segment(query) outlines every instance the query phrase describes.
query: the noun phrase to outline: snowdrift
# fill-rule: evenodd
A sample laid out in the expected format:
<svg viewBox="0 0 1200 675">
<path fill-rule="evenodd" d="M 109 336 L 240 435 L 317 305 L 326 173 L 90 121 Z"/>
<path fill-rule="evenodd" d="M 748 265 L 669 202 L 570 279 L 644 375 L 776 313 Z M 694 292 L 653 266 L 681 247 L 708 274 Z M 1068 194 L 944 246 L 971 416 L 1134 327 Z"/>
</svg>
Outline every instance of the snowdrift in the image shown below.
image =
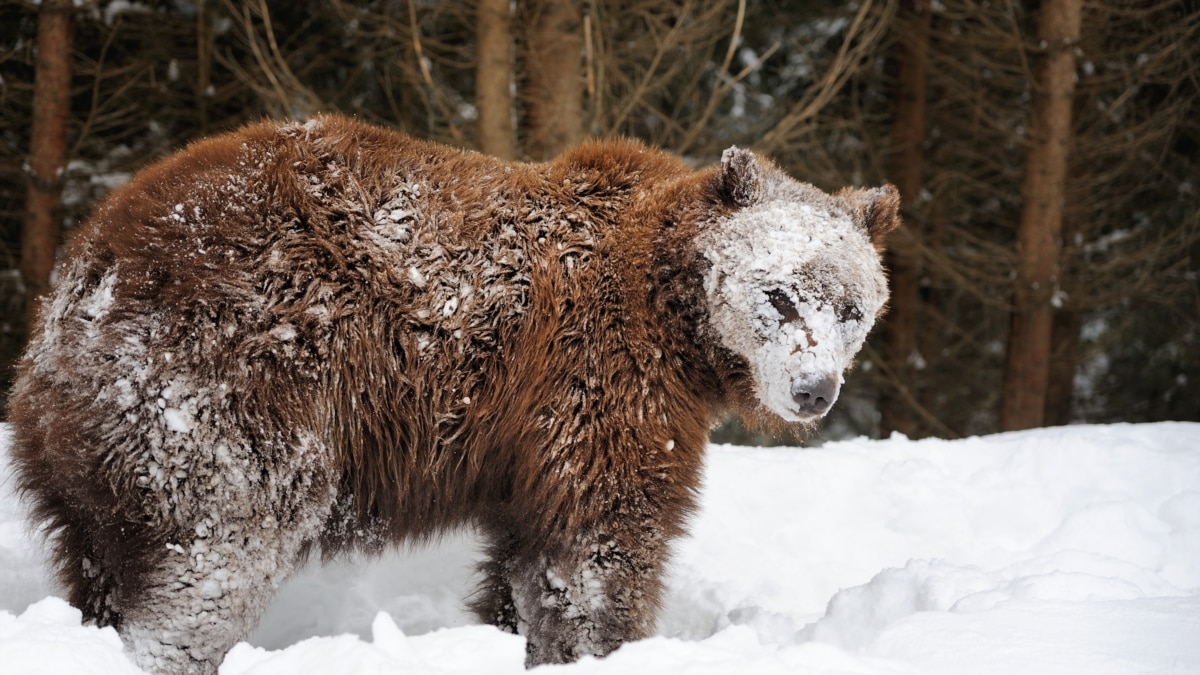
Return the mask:
<svg viewBox="0 0 1200 675">
<path fill-rule="evenodd" d="M 701 508 L 693 522 L 693 536 L 678 546 L 658 637 L 625 646 L 606 659 L 538 669 L 556 673 L 706 673 L 1011 674 L 1200 673 L 1200 423 L 1060 427 L 955 441 L 926 440 L 844 441 L 812 449 L 711 447 Z M 221 675 L 420 673 L 523 674 L 524 640 L 472 622 L 462 600 L 471 591 L 477 545 L 468 532 L 448 536 L 435 546 L 304 570 L 280 593 L 256 634 L 229 653 Z M 0 670 L 7 674 L 56 673 L 111 675 L 141 672 L 125 658 L 116 632 L 84 625 L 49 578 L 39 538 L 26 530 L 7 466 L 8 429 L 0 424 Z"/>
</svg>

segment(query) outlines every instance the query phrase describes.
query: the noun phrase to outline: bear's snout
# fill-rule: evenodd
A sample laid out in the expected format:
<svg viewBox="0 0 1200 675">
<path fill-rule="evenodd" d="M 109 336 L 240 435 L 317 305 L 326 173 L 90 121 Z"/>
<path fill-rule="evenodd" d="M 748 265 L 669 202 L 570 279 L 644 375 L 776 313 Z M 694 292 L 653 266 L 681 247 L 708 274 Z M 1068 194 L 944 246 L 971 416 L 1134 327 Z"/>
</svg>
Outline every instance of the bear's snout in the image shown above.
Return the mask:
<svg viewBox="0 0 1200 675">
<path fill-rule="evenodd" d="M 840 385 L 840 377 L 833 375 L 817 378 L 811 381 L 793 382 L 791 393 L 796 406 L 795 410 L 797 414 L 805 416 L 820 417 L 829 411 L 838 396 Z"/>
</svg>

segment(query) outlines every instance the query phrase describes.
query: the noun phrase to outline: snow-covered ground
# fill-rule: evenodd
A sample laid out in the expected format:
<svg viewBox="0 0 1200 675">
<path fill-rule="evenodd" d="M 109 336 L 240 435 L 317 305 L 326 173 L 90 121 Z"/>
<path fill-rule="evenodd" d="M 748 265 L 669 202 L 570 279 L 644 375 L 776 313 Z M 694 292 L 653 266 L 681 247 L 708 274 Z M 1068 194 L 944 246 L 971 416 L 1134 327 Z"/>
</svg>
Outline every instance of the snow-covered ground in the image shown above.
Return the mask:
<svg viewBox="0 0 1200 675">
<path fill-rule="evenodd" d="M 693 536 L 679 545 L 658 637 L 625 646 L 606 659 L 541 669 L 549 673 L 678 673 L 1013 674 L 1200 673 L 1200 423 L 1055 428 L 956 441 L 847 441 L 812 449 L 712 447 L 701 513 L 694 520 Z M 257 633 L 230 652 L 221 674 L 523 673 L 523 640 L 473 623 L 460 601 L 470 590 L 477 545 L 464 533 L 449 536 L 438 546 L 306 570 L 281 592 Z M 13 497 L 6 461 L 0 463 L 0 672 L 113 675 L 139 672 L 126 659 L 115 631 L 86 626 L 46 576 L 42 550 L 22 524 L 22 505 Z M 7 455 L 7 429 L 0 424 L 0 455 Z"/>
</svg>

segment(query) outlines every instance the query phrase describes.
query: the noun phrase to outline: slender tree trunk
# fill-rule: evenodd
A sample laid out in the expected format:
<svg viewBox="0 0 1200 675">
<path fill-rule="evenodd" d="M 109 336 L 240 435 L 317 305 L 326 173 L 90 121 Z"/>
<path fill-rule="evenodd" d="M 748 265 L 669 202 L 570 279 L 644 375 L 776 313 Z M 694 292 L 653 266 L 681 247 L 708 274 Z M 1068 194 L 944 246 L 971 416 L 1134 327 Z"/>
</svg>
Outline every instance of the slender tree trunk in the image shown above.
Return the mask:
<svg viewBox="0 0 1200 675">
<path fill-rule="evenodd" d="M 211 9 L 208 5 L 207 0 L 195 0 L 197 35 L 197 76 L 196 99 L 198 110 L 200 135 L 207 135 L 209 128 L 209 120 L 208 107 L 210 95 L 212 65 L 213 37 Z"/>
<path fill-rule="evenodd" d="M 1061 310 L 1054 313 L 1052 324 L 1051 357 L 1045 411 L 1044 424 L 1058 426 L 1069 424 L 1072 419 L 1072 403 L 1074 392 L 1074 380 L 1078 359 L 1079 341 L 1082 322 L 1079 313 L 1071 310 Z"/>
<path fill-rule="evenodd" d="M 927 364 L 927 372 L 921 379 L 924 385 L 918 393 L 919 403 L 925 411 L 936 411 L 944 398 L 945 391 L 934 383 L 937 377 L 930 371 L 941 370 L 939 366 L 944 357 L 947 344 L 946 333 L 946 281 L 937 265 L 924 266 L 923 274 L 928 283 L 921 301 L 922 320 L 918 335 L 918 343 Z M 924 239 L 928 250 L 939 253 L 945 250 L 947 223 L 947 205 L 935 199 L 929 205 L 926 211 L 928 221 Z M 930 429 L 931 433 L 940 434 L 952 429 L 944 426 L 940 429 Z"/>
<path fill-rule="evenodd" d="M 549 159 L 583 139 L 582 101 L 584 85 L 582 66 L 583 37 L 582 32 L 582 4 L 576 0 L 542 0 L 530 3 L 531 23 L 526 69 L 528 78 L 525 150 L 535 160 Z"/>
<path fill-rule="evenodd" d="M 881 431 L 884 436 L 897 431 L 912 437 L 917 431 L 913 413 L 915 373 L 912 360 L 918 349 L 919 278 L 921 273 L 920 246 L 920 223 L 913 218 L 911 208 L 918 198 L 922 184 L 922 145 L 925 137 L 926 115 L 926 92 L 930 22 L 927 0 L 903 0 L 897 19 L 901 34 L 896 59 L 897 68 L 894 101 L 894 114 L 889 161 L 889 179 L 899 187 L 905 222 L 888 240 L 888 264 L 892 299 L 884 330 L 883 361 L 893 385 L 881 399 Z"/>
<path fill-rule="evenodd" d="M 1030 140 L 1021 192 L 1023 202 L 1019 220 L 1016 246 L 1017 274 L 1010 325 L 1001 410 L 1001 427 L 1007 431 L 1043 425 L 1049 373 L 1053 310 L 1051 302 L 1058 284 L 1059 252 L 1062 226 L 1075 71 L 1075 51 L 1080 35 L 1082 0 L 1044 0 L 1039 15 L 1039 38 L 1046 51 L 1035 73 L 1030 125 Z"/>
<path fill-rule="evenodd" d="M 1082 321 L 1080 314 L 1069 307 L 1059 307 L 1054 310 L 1051 334 L 1051 355 L 1043 424 L 1057 426 L 1069 424 L 1071 420 L 1071 407 L 1074 391 L 1075 372 L 1079 361 L 1078 354 Z M 1061 243 L 1063 252 L 1074 247 L 1074 238 L 1083 228 L 1081 209 L 1073 209 L 1064 216 Z M 1061 259 L 1070 259 L 1064 255 Z"/>
<path fill-rule="evenodd" d="M 21 272 L 26 291 L 27 320 L 32 321 L 40 297 L 48 291 L 59 237 L 62 183 L 66 160 L 66 136 L 70 105 L 71 81 L 71 53 L 73 30 L 72 2 L 68 0 L 43 0 L 39 10 L 36 66 L 26 207 L 22 225 Z"/>
<path fill-rule="evenodd" d="M 477 10 L 476 79 L 475 103 L 478 115 L 479 148 L 483 152 L 509 161 L 516 157 L 513 120 L 512 83 L 512 49 L 510 0 L 478 0 Z"/>
</svg>

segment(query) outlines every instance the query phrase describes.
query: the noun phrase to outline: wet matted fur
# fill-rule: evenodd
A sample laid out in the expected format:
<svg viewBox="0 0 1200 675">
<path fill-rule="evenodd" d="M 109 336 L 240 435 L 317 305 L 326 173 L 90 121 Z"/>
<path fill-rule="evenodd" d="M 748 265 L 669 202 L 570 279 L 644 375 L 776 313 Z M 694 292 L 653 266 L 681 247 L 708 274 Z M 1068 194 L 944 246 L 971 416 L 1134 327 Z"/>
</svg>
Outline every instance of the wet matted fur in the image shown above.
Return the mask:
<svg viewBox="0 0 1200 675">
<path fill-rule="evenodd" d="M 528 665 L 602 655 L 653 630 L 669 543 L 682 534 L 697 491 L 707 430 L 728 409 L 767 424 L 817 419 L 832 404 L 841 376 L 887 298 L 878 245 L 897 220 L 895 189 L 850 190 L 831 196 L 792 180 L 760 156 L 732 148 L 719 167 L 695 171 L 669 155 L 628 141 L 592 142 L 543 165 L 507 163 L 337 117 L 320 117 L 304 124 L 261 123 L 199 143 L 146 169 L 108 198 L 74 236 L 19 370 L 9 407 L 17 481 L 52 540 L 59 579 L 89 621 L 116 626 L 139 665 L 159 673 L 213 673 L 228 649 L 251 630 L 276 588 L 313 546 L 330 556 L 355 547 L 368 550 L 470 524 L 491 542 L 474 608 L 481 619 L 528 637 Z"/>
</svg>

